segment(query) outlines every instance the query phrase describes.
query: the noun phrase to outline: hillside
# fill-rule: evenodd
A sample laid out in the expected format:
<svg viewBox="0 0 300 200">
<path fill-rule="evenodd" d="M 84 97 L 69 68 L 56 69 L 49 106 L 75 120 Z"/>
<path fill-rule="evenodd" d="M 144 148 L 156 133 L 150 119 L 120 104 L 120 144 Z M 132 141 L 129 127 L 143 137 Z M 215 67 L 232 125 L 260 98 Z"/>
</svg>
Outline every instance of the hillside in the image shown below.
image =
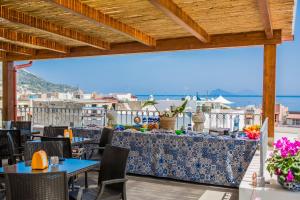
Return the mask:
<svg viewBox="0 0 300 200">
<path fill-rule="evenodd" d="M 17 79 L 19 88 L 23 90 L 29 90 L 35 93 L 42 92 L 73 92 L 78 90 L 78 88 L 64 84 L 56 84 L 45 80 L 25 70 L 19 70 L 18 72 Z"/>
</svg>

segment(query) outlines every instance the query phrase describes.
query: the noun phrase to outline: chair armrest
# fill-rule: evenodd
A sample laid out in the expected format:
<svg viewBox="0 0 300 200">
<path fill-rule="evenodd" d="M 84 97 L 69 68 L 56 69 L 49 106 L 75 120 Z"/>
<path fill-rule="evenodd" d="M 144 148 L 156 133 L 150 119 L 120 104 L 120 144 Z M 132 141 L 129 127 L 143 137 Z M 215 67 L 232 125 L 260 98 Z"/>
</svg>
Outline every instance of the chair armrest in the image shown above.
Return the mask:
<svg viewBox="0 0 300 200">
<path fill-rule="evenodd" d="M 108 185 L 118 183 L 124 183 L 129 180 L 126 178 L 122 178 L 124 179 L 114 179 L 103 181 L 100 183 L 105 186 L 106 185 Z"/>
<path fill-rule="evenodd" d="M 91 148 L 91 150 L 104 150 L 106 148 L 104 147 L 95 147 Z"/>
<path fill-rule="evenodd" d="M 101 183 L 101 187 L 99 195 L 101 197 L 104 191 L 106 186 L 112 184 L 120 183 L 124 183 L 129 179 L 124 178 L 122 179 L 114 179 L 103 181 Z"/>
</svg>

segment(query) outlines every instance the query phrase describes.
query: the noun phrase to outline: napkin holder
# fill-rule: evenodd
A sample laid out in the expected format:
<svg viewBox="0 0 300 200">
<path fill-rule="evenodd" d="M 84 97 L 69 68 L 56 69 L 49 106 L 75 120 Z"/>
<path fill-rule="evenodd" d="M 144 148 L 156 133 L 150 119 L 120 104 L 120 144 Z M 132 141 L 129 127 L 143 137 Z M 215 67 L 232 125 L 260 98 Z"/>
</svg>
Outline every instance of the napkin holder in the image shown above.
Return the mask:
<svg viewBox="0 0 300 200">
<path fill-rule="evenodd" d="M 34 170 L 42 170 L 48 168 L 48 160 L 46 152 L 42 150 L 38 151 L 33 154 L 31 165 L 31 168 Z"/>
</svg>

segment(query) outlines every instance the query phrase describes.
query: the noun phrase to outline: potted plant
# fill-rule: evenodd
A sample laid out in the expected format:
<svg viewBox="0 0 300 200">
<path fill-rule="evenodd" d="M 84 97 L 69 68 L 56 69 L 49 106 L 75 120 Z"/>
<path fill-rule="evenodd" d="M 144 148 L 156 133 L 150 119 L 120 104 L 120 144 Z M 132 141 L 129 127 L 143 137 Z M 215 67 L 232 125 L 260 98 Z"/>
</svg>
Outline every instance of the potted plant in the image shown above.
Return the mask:
<svg viewBox="0 0 300 200">
<path fill-rule="evenodd" d="M 275 174 L 280 185 L 289 190 L 294 191 L 300 191 L 300 141 L 296 141 L 292 142 L 285 137 L 281 138 L 274 145 L 274 149 L 270 157 L 267 161 L 267 169 L 271 176 Z"/>
<path fill-rule="evenodd" d="M 170 130 L 174 130 L 175 128 L 176 121 L 176 117 L 185 110 L 188 100 L 185 100 L 182 105 L 181 105 L 177 107 L 172 107 L 171 105 L 171 108 L 167 110 L 160 114 L 160 128 L 163 129 Z"/>
</svg>

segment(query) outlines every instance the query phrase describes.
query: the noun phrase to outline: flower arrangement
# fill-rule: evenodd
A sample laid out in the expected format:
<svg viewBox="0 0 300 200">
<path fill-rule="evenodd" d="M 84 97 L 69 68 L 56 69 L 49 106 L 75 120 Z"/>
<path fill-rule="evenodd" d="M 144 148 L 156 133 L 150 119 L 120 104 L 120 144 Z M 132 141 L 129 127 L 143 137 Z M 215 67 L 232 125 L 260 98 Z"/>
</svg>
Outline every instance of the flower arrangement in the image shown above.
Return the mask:
<svg viewBox="0 0 300 200">
<path fill-rule="evenodd" d="M 250 140 L 251 139 L 258 139 L 260 136 L 260 127 L 261 129 L 260 125 L 253 125 L 245 127 L 243 131 L 244 131 L 244 132 Z"/>
<path fill-rule="evenodd" d="M 285 137 L 281 138 L 274 145 L 274 150 L 271 155 L 271 156 L 267 161 L 267 169 L 271 176 L 274 174 L 278 176 L 278 182 L 284 187 L 290 190 L 300 191 L 300 141 L 292 142 Z"/>
</svg>

